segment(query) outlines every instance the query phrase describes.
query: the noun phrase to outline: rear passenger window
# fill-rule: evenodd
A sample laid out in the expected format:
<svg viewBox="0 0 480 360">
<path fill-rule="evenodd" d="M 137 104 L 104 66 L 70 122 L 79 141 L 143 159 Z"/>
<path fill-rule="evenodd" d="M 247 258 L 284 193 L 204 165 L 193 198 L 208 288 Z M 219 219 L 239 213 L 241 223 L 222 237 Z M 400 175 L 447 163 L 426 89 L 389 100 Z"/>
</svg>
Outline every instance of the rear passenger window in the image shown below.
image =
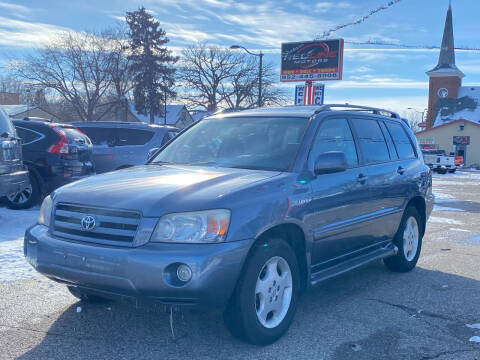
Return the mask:
<svg viewBox="0 0 480 360">
<path fill-rule="evenodd" d="M 87 127 L 77 127 L 89 137 L 93 144 L 93 145 L 106 147 L 110 146 L 115 146 L 116 140 L 116 132 L 114 128 Z"/>
<path fill-rule="evenodd" d="M 394 160 L 400 159 L 399 158 L 393 142 L 391 136 L 384 123 L 385 122 L 379 121 L 380 126 L 387 144 L 388 149 L 390 154 L 390 158 Z"/>
<path fill-rule="evenodd" d="M 358 159 L 354 141 L 347 119 L 338 119 L 330 118 L 323 121 L 319 129 L 311 151 L 309 160 L 311 167 L 319 155 L 326 152 L 335 151 L 343 151 L 346 157 L 349 167 L 354 167 L 358 165 Z"/>
<path fill-rule="evenodd" d="M 412 144 L 406 132 L 401 124 L 395 123 L 390 121 L 386 124 L 391 134 L 397 150 L 400 159 L 411 159 L 416 157 Z"/>
<path fill-rule="evenodd" d="M 22 140 L 22 144 L 25 145 L 31 144 L 42 137 L 42 134 L 21 127 L 17 127 L 16 130 L 18 135 Z"/>
<path fill-rule="evenodd" d="M 154 132 L 146 130 L 134 129 L 122 128 L 118 130 L 118 146 L 144 145 L 153 138 Z"/>
<path fill-rule="evenodd" d="M 355 118 L 352 122 L 358 137 L 359 147 L 364 159 L 365 164 L 372 164 L 390 161 L 390 155 L 383 134 L 377 121 L 373 119 L 369 119 Z"/>
</svg>

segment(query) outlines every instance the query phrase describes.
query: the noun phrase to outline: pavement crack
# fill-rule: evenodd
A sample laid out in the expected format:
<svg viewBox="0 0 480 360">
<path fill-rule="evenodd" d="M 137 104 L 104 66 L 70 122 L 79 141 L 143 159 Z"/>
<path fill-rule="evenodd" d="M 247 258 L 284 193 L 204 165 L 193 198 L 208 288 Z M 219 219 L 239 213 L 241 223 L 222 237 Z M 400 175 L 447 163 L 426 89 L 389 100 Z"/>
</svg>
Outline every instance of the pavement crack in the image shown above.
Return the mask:
<svg viewBox="0 0 480 360">
<path fill-rule="evenodd" d="M 426 316 L 433 318 L 440 319 L 457 323 L 463 323 L 460 320 L 446 316 L 446 315 L 439 314 L 428 311 L 415 309 L 416 308 L 409 307 L 405 305 L 392 303 L 384 300 L 372 298 L 370 298 L 366 300 L 369 300 L 374 301 L 387 305 L 398 308 L 409 314 L 411 316 L 423 315 Z"/>
<path fill-rule="evenodd" d="M 457 353 L 473 352 L 477 350 L 473 349 L 459 349 L 457 350 L 453 350 L 440 352 L 434 355 L 428 356 L 424 356 L 420 359 L 423 360 L 431 360 L 440 358 L 441 356 L 448 355 L 459 354 Z"/>
</svg>

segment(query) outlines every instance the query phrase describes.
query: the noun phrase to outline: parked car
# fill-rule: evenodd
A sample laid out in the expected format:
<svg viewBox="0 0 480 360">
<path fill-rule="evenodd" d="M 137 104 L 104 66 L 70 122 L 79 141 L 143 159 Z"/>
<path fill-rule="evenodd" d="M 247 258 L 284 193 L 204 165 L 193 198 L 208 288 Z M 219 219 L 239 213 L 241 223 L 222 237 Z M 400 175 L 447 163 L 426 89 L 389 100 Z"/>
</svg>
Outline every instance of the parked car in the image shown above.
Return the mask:
<svg viewBox="0 0 480 360">
<path fill-rule="evenodd" d="M 28 176 L 28 172 L 25 168 L 22 162 L 22 156 L 20 139 L 18 139 L 16 131 L 11 121 L 3 110 L 0 110 L 0 198 L 4 197 L 12 193 L 15 193 L 28 186 L 29 182 Z"/>
<path fill-rule="evenodd" d="M 44 119 L 27 119 L 21 120 L 13 120 L 18 135 L 22 140 L 24 162 L 28 169 L 30 181 L 30 185 L 17 192 L 7 196 L 7 205 L 12 208 L 21 209 L 28 208 L 38 203 L 44 196 L 60 186 L 82 178 L 94 174 L 94 168 L 91 159 L 92 146 L 88 137 L 70 125 L 50 122 Z"/>
<path fill-rule="evenodd" d="M 267 344 L 276 340 L 286 332 L 293 318 L 300 293 L 330 278 L 381 258 L 390 270 L 400 272 L 412 271 L 418 260 L 427 221 L 433 207 L 431 170 L 424 163 L 420 149 L 410 128 L 397 114 L 377 109 L 346 105 L 314 106 L 257 109 L 206 118 L 184 131 L 158 152 L 147 164 L 89 178 L 59 189 L 44 200 L 37 224 L 28 229 L 25 236 L 25 255 L 31 265 L 51 279 L 66 284 L 73 295 L 85 301 L 108 297 L 151 301 L 171 305 L 225 307 L 225 320 L 232 333 L 251 343 Z"/>
<path fill-rule="evenodd" d="M 174 126 L 151 125 L 142 123 L 120 122 L 84 122 L 80 123 L 71 123 L 89 136 L 93 144 L 93 160 L 97 173 L 101 173 L 133 166 L 145 164 L 148 157 L 148 152 L 153 148 L 159 148 L 176 136 L 180 130 Z"/>
<path fill-rule="evenodd" d="M 423 157 L 426 164 L 435 172 L 442 174 L 446 174 L 447 172 L 451 173 L 455 173 L 457 167 L 455 161 L 455 155 L 446 155 L 445 150 L 433 150 L 423 150 Z"/>
</svg>

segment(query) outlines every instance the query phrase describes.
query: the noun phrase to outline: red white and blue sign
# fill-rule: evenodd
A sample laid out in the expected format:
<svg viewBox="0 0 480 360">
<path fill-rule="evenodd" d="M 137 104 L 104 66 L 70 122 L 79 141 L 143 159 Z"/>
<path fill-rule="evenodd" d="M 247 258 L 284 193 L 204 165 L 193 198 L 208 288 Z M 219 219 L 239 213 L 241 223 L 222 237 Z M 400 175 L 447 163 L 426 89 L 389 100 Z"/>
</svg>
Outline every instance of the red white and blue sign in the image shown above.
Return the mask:
<svg viewBox="0 0 480 360">
<path fill-rule="evenodd" d="M 295 91 L 295 105 L 324 105 L 324 95 L 325 85 L 318 83 L 314 83 L 310 86 L 306 85 L 297 85 Z"/>
</svg>

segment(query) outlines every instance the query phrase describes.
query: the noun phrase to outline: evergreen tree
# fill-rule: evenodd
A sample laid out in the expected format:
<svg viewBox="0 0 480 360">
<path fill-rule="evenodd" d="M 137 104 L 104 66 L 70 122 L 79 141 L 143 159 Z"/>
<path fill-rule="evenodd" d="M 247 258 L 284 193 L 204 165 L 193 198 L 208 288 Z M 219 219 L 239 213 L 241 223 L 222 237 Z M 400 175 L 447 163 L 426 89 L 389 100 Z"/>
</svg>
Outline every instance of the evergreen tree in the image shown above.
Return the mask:
<svg viewBox="0 0 480 360">
<path fill-rule="evenodd" d="M 163 106 L 167 98 L 175 97 L 176 93 L 172 90 L 174 83 L 174 74 L 176 69 L 171 66 L 179 60 L 164 45 L 169 42 L 165 32 L 160 26 L 160 24 L 152 15 L 148 13 L 143 6 L 139 10 L 126 13 L 126 21 L 130 28 L 130 47 L 131 53 L 129 56 L 133 78 L 134 86 L 133 93 L 136 111 L 144 115 L 149 115 L 150 121 L 153 125 L 155 116 L 164 116 L 163 110 Z"/>
</svg>

